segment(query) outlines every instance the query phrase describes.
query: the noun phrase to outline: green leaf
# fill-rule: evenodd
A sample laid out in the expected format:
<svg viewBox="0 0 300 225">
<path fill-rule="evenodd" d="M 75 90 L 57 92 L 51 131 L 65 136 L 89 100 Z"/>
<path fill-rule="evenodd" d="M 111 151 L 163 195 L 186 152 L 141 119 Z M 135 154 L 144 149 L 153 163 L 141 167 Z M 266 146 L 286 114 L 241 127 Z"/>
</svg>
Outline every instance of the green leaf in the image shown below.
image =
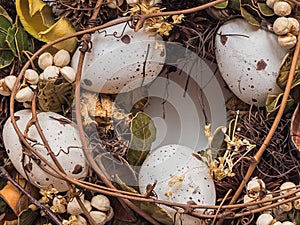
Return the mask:
<svg viewBox="0 0 300 225">
<path fill-rule="evenodd" d="M 241 4 L 240 0 L 231 0 L 229 3 L 228 8 L 238 11 L 240 11 L 241 5 Z"/>
<path fill-rule="evenodd" d="M 133 201 L 133 203 L 141 209 L 146 212 L 162 224 L 167 225 L 173 225 L 173 222 L 172 217 L 170 213 L 164 209 L 153 203 L 148 203 L 136 201 Z M 131 192 L 134 193 L 139 193 L 135 189 L 125 184 L 122 180 L 117 177 L 116 176 L 117 181 L 122 189 L 125 191 Z"/>
<path fill-rule="evenodd" d="M 225 1 L 220 3 L 219 3 L 213 6 L 216 8 L 219 9 L 225 9 L 228 5 L 228 0 Z"/>
<path fill-rule="evenodd" d="M 158 221 L 162 224 L 167 225 L 173 225 L 173 222 L 171 214 L 166 210 L 165 209 L 160 207 L 153 203 L 142 202 L 140 205 L 140 207 L 141 209 L 149 214 Z"/>
<path fill-rule="evenodd" d="M 6 212 L 8 208 L 7 204 L 1 197 L 0 200 L 0 214 L 6 213 Z"/>
<path fill-rule="evenodd" d="M 12 26 L 12 20 L 4 8 L 0 5 L 0 33 L 3 32 L 3 33 L 7 33 L 8 28 Z"/>
<path fill-rule="evenodd" d="M 277 85 L 283 90 L 284 90 L 288 79 L 292 61 L 293 56 L 293 52 L 289 52 L 284 58 L 279 70 L 278 75 L 276 79 Z M 295 73 L 292 85 L 292 89 L 296 86 L 300 84 L 300 57 L 298 57 L 296 67 Z"/>
<path fill-rule="evenodd" d="M 5 17 L 7 16 L 3 16 L 6 12 L 4 14 L 0 15 L 0 69 L 5 68 L 3 67 L 9 66 L 12 62 L 14 58 L 14 55 L 6 41 L 7 32 L 11 26 L 11 24 L 10 20 Z M 3 10 L 5 11 L 1 6 L 0 10 L 0 14 Z"/>
<path fill-rule="evenodd" d="M 151 117 L 144 113 L 140 112 L 136 114 L 136 115 L 132 120 L 130 129 L 131 131 L 131 139 L 129 147 L 129 149 L 126 156 L 128 161 L 131 165 L 137 166 L 141 165 L 148 154 L 151 148 L 152 143 L 155 141 L 156 137 L 156 129 Z"/>
<path fill-rule="evenodd" d="M 21 212 L 19 216 L 18 217 L 18 225 L 32 225 L 35 220 L 39 214 L 38 212 L 33 211 L 29 208 Z"/>
<path fill-rule="evenodd" d="M 7 184 L 7 179 L 1 178 L 0 179 L 0 190 L 2 190 Z"/>
<path fill-rule="evenodd" d="M 137 182 L 137 178 L 135 172 L 125 159 L 124 159 L 120 156 L 115 158 L 112 154 L 108 153 L 101 153 L 94 157 L 94 160 L 97 164 L 99 168 L 104 173 L 106 177 L 110 179 L 115 180 L 116 178 L 121 180 L 125 183 L 132 186 L 138 186 Z"/>
<path fill-rule="evenodd" d="M 50 81 L 46 81 L 48 82 L 39 82 L 38 85 L 39 90 L 37 95 L 38 101 L 38 105 L 39 109 L 43 111 L 64 112 L 68 110 L 72 104 L 74 95 L 74 84 L 71 85 L 67 82 L 66 82 L 59 84 L 55 84 L 57 83 Z"/>
<path fill-rule="evenodd" d="M 15 45 L 17 50 L 18 56 L 19 62 L 20 60 L 23 64 L 27 59 L 23 54 L 23 51 L 25 51 L 33 53 L 34 49 L 33 39 L 27 35 L 26 31 L 23 29 L 17 19 L 15 25 L 16 23 L 17 28 L 15 36 Z"/>
<path fill-rule="evenodd" d="M 23 55 L 23 51 L 33 52 L 34 51 L 34 47 L 32 38 L 29 38 L 26 32 L 21 26 L 17 18 L 16 21 L 13 25 L 13 26 L 8 29 L 8 32 L 6 37 L 6 41 L 8 45 L 13 53 L 15 57 L 17 57 L 20 62 L 23 63 L 27 60 L 26 59 Z"/>
<path fill-rule="evenodd" d="M 259 10 L 263 16 L 270 17 L 275 15 L 273 10 L 272 9 L 268 7 L 266 3 L 263 3 L 259 2 L 258 4 L 257 2 Z"/>
<path fill-rule="evenodd" d="M 1 47 L 0 50 L 0 69 L 1 69 L 8 66 L 12 63 L 14 59 L 14 55 L 12 51 L 8 50 L 1 50 Z"/>
<path fill-rule="evenodd" d="M 274 118 L 276 115 L 278 111 L 282 101 L 283 93 L 278 94 L 280 95 L 268 95 L 266 102 L 266 106 L 267 116 L 269 118 Z M 290 111 L 294 104 L 294 100 L 293 99 L 289 97 L 288 101 L 284 110 L 284 114 L 288 113 Z"/>
<path fill-rule="evenodd" d="M 15 42 L 15 37 L 17 30 L 17 26 L 14 24 L 13 26 L 9 28 L 7 34 L 6 38 L 6 42 L 8 45 L 10 49 L 13 53 L 15 57 L 18 57 L 18 54 Z"/>
<path fill-rule="evenodd" d="M 249 12 L 245 9 L 245 6 L 241 7 L 241 14 L 247 21 L 249 23 L 252 25 L 259 27 L 260 27 L 260 23 L 258 19 L 255 17 Z"/>
<path fill-rule="evenodd" d="M 216 129 L 213 134 L 211 140 L 209 140 L 209 146 L 211 150 L 211 154 L 212 159 L 214 159 L 216 158 L 219 151 L 224 141 L 225 135 L 227 128 L 225 126 L 221 126 L 217 128 Z"/>
</svg>

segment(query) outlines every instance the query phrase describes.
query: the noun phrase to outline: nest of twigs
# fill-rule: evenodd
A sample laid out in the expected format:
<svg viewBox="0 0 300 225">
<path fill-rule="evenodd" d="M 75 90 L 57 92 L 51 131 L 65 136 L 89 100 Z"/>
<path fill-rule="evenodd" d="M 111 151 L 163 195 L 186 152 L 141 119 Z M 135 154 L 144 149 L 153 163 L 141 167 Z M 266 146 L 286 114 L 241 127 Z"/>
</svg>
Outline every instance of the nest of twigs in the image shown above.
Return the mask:
<svg viewBox="0 0 300 225">
<path fill-rule="evenodd" d="M 69 38 L 77 37 L 81 46 L 82 61 L 79 61 L 75 88 L 75 115 L 85 156 L 94 169 L 86 180 L 82 181 L 66 177 L 58 165 L 54 166 L 49 162 L 44 160 L 42 156 L 34 147 L 29 144 L 27 139 L 17 127 L 17 119 L 14 115 L 16 108 L 14 99 L 18 88 L 14 87 L 9 102 L 9 97 L 0 97 L 0 124 L 1 128 L 9 113 L 13 125 L 27 154 L 34 154 L 37 160 L 49 166 L 57 176 L 65 180 L 70 187 L 73 198 L 77 198 L 81 193 L 76 192 L 76 186 L 88 196 L 92 193 L 101 193 L 109 196 L 115 208 L 116 218 L 111 224 L 160 224 L 156 220 L 142 210 L 135 206 L 134 202 L 156 203 L 166 205 L 177 209 L 178 215 L 185 213 L 201 219 L 203 224 L 216 224 L 217 222 L 225 224 L 254 224 L 258 213 L 275 208 L 282 204 L 292 202 L 300 198 L 298 188 L 284 194 L 280 195 L 279 186 L 286 181 L 292 181 L 299 185 L 300 165 L 300 151 L 290 142 L 290 118 L 282 117 L 283 112 L 287 99 L 283 99 L 276 117 L 268 119 L 262 109 L 253 108 L 238 118 L 236 135 L 240 138 L 251 140 L 257 146 L 248 154 L 246 148 L 241 148 L 239 154 L 235 155 L 236 159 L 241 158 L 240 162 L 233 168 L 234 176 L 215 181 L 218 202 L 218 206 L 203 206 L 192 204 L 173 203 L 155 198 L 155 184 L 149 184 L 147 192 L 141 194 L 124 191 L 117 185 L 107 178 L 101 169 L 96 169 L 97 165 L 91 152 L 110 152 L 116 159 L 123 153 L 125 147 L 118 142 L 115 133 L 99 127 L 97 131 L 102 133 L 100 142 L 98 134 L 89 133 L 91 142 L 87 141 L 85 131 L 82 124 L 80 112 L 80 86 L 81 70 L 85 53 L 92 50 L 90 42 L 91 33 L 122 22 L 127 22 L 134 29 L 138 30 L 148 16 L 142 15 L 138 18 L 132 17 L 125 17 L 118 22 L 106 23 L 119 15 L 128 7 L 125 3 L 113 10 L 105 5 L 99 8 L 100 14 L 93 14 L 96 1 L 57 1 L 57 7 L 66 11 L 63 15 L 75 21 L 78 26 L 78 32 L 45 45 L 38 49 L 29 59 L 19 72 L 18 81 L 22 80 L 25 72 L 42 53 L 54 45 Z M 197 1 L 163 1 L 162 6 L 171 11 L 170 15 L 175 15 L 177 10 L 187 10 L 192 9 L 182 24 L 175 26 L 166 39 L 175 42 L 180 42 L 203 58 L 215 61 L 213 40 L 220 21 L 212 16 L 209 12 L 193 8 L 199 5 Z M 265 182 L 268 190 L 272 194 L 272 198 L 262 199 L 248 203 L 243 203 L 243 195 L 247 194 L 244 188 L 251 177 L 257 177 Z M 0 175 L 13 183 L 28 197 L 29 201 L 45 211 L 52 223 L 61 224 L 60 219 L 42 204 L 35 200 L 33 196 L 19 185 L 3 167 L 1 166 Z M 37 114 L 36 93 L 31 105 L 32 118 L 36 118 Z M 84 209 L 84 214 L 91 224 L 96 224 Z M 31 126 L 39 127 L 39 121 L 32 119 Z M 289 79 L 293 79 L 295 68 L 291 67 Z M 294 57 L 298 57 L 300 45 L 298 42 Z M 284 96 L 288 96 L 291 87 L 287 85 Z M 205 209 L 203 214 L 196 211 L 196 209 Z M 126 218 L 122 221 L 117 219 L 120 215 Z M 0 149 L 4 141 L 0 140 Z M 93 151 L 89 150 L 89 145 L 93 147 Z M 41 137 L 44 131 L 39 130 Z M 204 4 L 203 9 L 209 6 Z M 124 213 L 127 207 L 131 208 Z"/>
</svg>

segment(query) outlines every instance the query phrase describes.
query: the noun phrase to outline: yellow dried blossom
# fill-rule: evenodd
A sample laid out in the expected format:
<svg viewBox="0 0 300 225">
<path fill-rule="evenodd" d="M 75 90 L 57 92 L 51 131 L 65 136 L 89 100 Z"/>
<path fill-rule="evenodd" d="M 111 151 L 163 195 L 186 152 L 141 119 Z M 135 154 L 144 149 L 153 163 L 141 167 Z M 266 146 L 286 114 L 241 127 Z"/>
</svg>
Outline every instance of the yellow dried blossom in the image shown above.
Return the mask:
<svg viewBox="0 0 300 225">
<path fill-rule="evenodd" d="M 40 189 L 40 191 L 39 191 L 42 196 L 42 197 L 39 201 L 43 203 L 48 203 L 51 199 L 52 201 L 53 197 L 59 192 L 54 188 L 50 188 L 52 189 Z"/>
<path fill-rule="evenodd" d="M 68 220 L 63 220 L 62 223 L 64 225 L 76 225 L 77 218 L 76 215 L 71 215 Z"/>
<path fill-rule="evenodd" d="M 184 14 L 179 14 L 181 15 L 174 15 L 172 16 L 173 22 L 172 24 L 180 24 L 182 21 L 184 17 Z"/>
<path fill-rule="evenodd" d="M 212 152 L 210 149 L 203 153 L 201 153 L 201 157 L 203 161 L 207 163 L 210 173 L 213 178 L 217 180 L 221 180 L 226 177 L 230 177 L 235 176 L 233 169 L 236 164 L 247 154 L 257 145 L 251 144 L 249 140 L 240 138 L 235 135 L 237 121 L 239 113 L 237 111 L 237 115 L 234 121 L 233 128 L 228 133 L 230 134 L 225 134 L 224 140 L 227 145 L 226 150 L 223 155 L 215 159 L 212 158 Z M 210 130 L 210 125 L 205 125 L 205 136 L 211 141 L 213 137 Z M 241 156 L 237 160 L 235 156 L 238 154 L 241 147 L 246 147 L 246 152 Z M 232 127 L 230 123 L 229 128 Z"/>
<path fill-rule="evenodd" d="M 166 19 L 170 16 L 161 16 L 149 18 L 145 20 L 144 25 L 145 28 L 147 32 L 168 36 L 171 33 L 169 33 L 172 29 L 174 24 L 178 24 L 181 23 L 184 16 L 183 14 L 179 15 L 173 15 L 172 18 L 173 22 L 168 22 Z M 141 0 L 140 2 L 133 7 L 129 9 L 129 10 L 126 14 L 130 13 L 130 15 L 134 16 L 144 14 L 151 14 L 158 13 L 162 12 L 165 8 L 161 8 L 159 7 L 153 6 L 153 1 L 151 1 Z"/>
</svg>

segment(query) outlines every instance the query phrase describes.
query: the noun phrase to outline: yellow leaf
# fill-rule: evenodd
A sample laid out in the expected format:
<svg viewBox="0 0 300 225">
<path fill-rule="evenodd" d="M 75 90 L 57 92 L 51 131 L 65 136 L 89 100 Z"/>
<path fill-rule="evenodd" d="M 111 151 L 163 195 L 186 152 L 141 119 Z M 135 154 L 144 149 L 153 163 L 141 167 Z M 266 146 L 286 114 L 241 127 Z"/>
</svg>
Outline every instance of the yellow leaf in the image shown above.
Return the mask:
<svg viewBox="0 0 300 225">
<path fill-rule="evenodd" d="M 52 15 L 51 8 L 40 0 L 16 0 L 16 10 L 22 24 L 26 31 L 32 35 L 32 36 L 41 41 L 47 41 L 39 36 L 39 32 L 46 30 L 51 26 L 54 24 L 54 19 Z"/>
<path fill-rule="evenodd" d="M 44 31 L 42 31 L 38 34 L 47 42 L 50 42 L 67 35 L 69 35 L 76 32 L 74 27 L 72 25 L 66 18 L 62 17 L 52 26 L 48 29 Z M 54 45 L 53 47 L 57 49 L 64 49 L 72 53 L 75 49 L 77 44 L 76 38 L 71 38 L 59 43 Z"/>
<path fill-rule="evenodd" d="M 16 5 L 17 13 L 23 26 L 27 32 L 37 39 L 41 41 L 49 43 L 57 39 L 62 37 L 76 32 L 74 28 L 70 22 L 66 18 L 62 18 L 55 23 L 53 16 L 51 12 L 51 8 L 45 3 L 41 0 L 16 0 Z M 75 49 L 77 44 L 76 38 L 72 38 L 57 44 L 52 47 L 58 49 L 64 49 L 72 53 Z"/>
</svg>

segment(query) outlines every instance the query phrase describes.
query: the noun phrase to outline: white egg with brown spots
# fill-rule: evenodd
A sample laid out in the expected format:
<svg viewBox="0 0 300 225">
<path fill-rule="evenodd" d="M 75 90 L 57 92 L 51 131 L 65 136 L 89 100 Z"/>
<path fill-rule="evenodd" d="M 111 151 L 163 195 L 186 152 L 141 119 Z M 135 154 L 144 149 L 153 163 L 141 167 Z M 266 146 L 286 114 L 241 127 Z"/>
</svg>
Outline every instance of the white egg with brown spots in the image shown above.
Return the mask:
<svg viewBox="0 0 300 225">
<path fill-rule="evenodd" d="M 243 101 L 249 104 L 260 106 L 264 106 L 268 94 L 277 94 L 281 91 L 276 82 L 276 77 L 281 63 L 287 51 L 279 46 L 276 35 L 259 28 L 252 26 L 243 19 L 234 19 L 229 21 L 220 27 L 215 38 L 215 44 L 216 48 L 215 52 L 216 56 L 217 64 L 223 78 L 232 92 Z"/>
<path fill-rule="evenodd" d="M 158 76 L 162 69 L 164 64 L 166 55 L 165 50 L 165 45 L 161 42 L 162 38 L 158 35 L 154 35 L 142 29 L 135 33 L 125 22 L 102 30 L 93 34 L 91 39 L 92 45 L 91 52 L 86 53 L 83 66 L 81 84 L 84 89 L 94 92 L 110 94 L 116 94 L 122 92 L 127 92 L 139 87 L 149 84 L 152 81 Z M 72 58 L 71 66 L 76 69 L 78 65 L 80 50 L 80 46 Z"/>
<path fill-rule="evenodd" d="M 215 205 L 216 196 L 214 183 L 210 175 L 209 170 L 206 164 L 193 155 L 194 151 L 190 148 L 185 146 L 174 144 L 163 146 L 149 153 L 142 165 L 139 174 L 139 188 L 141 193 L 145 193 L 148 184 L 152 184 L 157 181 L 154 191 L 157 195 L 158 199 L 173 202 L 186 204 L 209 205 Z M 177 217 L 175 224 L 191 225 L 202 224 L 199 219 L 184 214 L 181 218 Z M 164 208 L 172 215 L 176 214 L 174 210 L 168 207 Z M 203 212 L 203 209 L 197 209 L 196 212 Z"/>
<path fill-rule="evenodd" d="M 88 165 L 85 159 L 79 134 L 75 124 L 68 119 L 56 113 L 50 112 L 39 112 L 37 116 L 39 123 L 45 137 L 48 142 L 51 149 L 64 170 L 67 176 L 78 179 L 82 179 L 86 177 L 88 173 Z M 4 125 L 3 134 L 4 145 L 9 158 L 16 169 L 24 178 L 29 179 L 30 182 L 37 187 L 46 189 L 54 187 L 60 192 L 68 190 L 68 187 L 66 182 L 49 174 L 45 170 L 55 173 L 45 163 L 26 153 L 23 146 L 20 142 L 16 132 L 13 126 L 10 117 Z M 27 136 L 31 139 L 27 139 L 31 146 L 37 151 L 53 165 L 55 165 L 47 151 L 40 136 L 38 134 L 37 128 L 33 125 L 28 128 Z M 32 117 L 31 110 L 22 110 L 15 113 L 16 123 L 23 135 L 28 123 Z"/>
</svg>

